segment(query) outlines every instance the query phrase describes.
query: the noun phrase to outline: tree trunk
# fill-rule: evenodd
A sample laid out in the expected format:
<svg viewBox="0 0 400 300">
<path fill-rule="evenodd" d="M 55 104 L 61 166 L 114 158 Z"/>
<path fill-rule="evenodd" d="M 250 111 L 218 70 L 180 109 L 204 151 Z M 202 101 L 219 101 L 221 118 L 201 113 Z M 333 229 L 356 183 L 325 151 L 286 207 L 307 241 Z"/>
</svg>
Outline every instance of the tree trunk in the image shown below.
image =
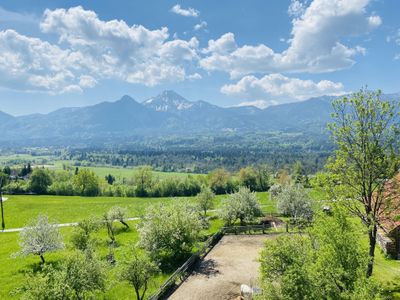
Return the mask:
<svg viewBox="0 0 400 300">
<path fill-rule="evenodd" d="M 372 275 L 374 262 L 375 251 L 376 241 L 377 227 L 378 226 L 374 225 L 368 230 L 369 240 L 369 258 L 367 270 L 367 274 L 366 272 L 367 277 L 369 277 Z"/>
<path fill-rule="evenodd" d="M 40 256 L 42 264 L 46 263 L 45 262 L 45 260 L 43 254 L 40 254 Z"/>
<path fill-rule="evenodd" d="M 119 221 L 127 228 L 129 228 L 129 226 L 125 221 L 121 220 Z"/>
<path fill-rule="evenodd" d="M 136 299 L 139 300 L 141 299 L 139 291 L 140 290 L 135 288 L 136 295 Z"/>
</svg>

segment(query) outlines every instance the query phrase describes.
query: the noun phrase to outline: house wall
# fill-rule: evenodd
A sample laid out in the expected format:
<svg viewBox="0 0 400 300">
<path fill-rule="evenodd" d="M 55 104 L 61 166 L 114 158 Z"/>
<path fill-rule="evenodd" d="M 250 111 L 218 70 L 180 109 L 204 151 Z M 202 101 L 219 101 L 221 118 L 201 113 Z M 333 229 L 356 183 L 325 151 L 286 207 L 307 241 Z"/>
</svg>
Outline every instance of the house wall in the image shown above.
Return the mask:
<svg viewBox="0 0 400 300">
<path fill-rule="evenodd" d="M 393 239 L 388 236 L 382 231 L 378 231 L 377 237 L 377 241 L 385 254 L 392 257 L 392 258 L 399 259 L 398 242 L 398 238 L 397 240 Z"/>
</svg>

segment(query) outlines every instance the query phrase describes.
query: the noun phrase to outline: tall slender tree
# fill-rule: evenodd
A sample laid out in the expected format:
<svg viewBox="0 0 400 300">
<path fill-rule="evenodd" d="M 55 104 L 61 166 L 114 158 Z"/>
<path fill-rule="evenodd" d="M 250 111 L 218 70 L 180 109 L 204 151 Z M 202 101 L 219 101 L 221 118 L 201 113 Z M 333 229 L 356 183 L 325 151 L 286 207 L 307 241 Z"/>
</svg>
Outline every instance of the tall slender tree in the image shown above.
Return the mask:
<svg viewBox="0 0 400 300">
<path fill-rule="evenodd" d="M 382 204 L 390 200 L 384 191 L 387 180 L 393 177 L 398 168 L 398 157 L 397 157 L 399 134 L 398 126 L 397 109 L 394 102 L 381 100 L 381 91 L 371 92 L 364 89 L 348 97 L 333 102 L 333 118 L 334 122 L 328 125 L 337 148 L 334 157 L 327 166 L 340 182 L 341 199 L 350 212 L 359 217 L 368 230 L 369 244 L 369 259 L 367 271 L 367 277 L 372 276 L 377 235 L 377 230 L 382 218 Z"/>
</svg>

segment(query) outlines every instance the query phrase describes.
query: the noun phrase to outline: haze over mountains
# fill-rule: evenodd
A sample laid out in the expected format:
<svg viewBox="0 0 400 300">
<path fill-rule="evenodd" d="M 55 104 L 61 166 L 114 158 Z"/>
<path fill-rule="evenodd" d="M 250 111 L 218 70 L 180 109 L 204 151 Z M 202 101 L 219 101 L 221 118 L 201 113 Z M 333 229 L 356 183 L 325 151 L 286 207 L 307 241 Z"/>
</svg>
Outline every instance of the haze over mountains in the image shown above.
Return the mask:
<svg viewBox="0 0 400 300">
<path fill-rule="evenodd" d="M 31 141 L 44 141 L 49 144 L 51 140 L 109 140 L 113 138 L 132 138 L 140 136 L 175 135 L 208 134 L 222 134 L 226 132 L 244 133 L 249 132 L 297 132 L 319 134 L 326 134 L 326 124 L 330 121 L 331 107 L 331 101 L 336 97 L 328 96 L 314 98 L 301 102 L 272 106 L 262 110 L 252 106 L 223 108 L 204 101 L 190 101 L 173 91 L 166 91 L 141 103 L 126 95 L 116 102 L 103 102 L 96 105 L 79 108 L 63 108 L 47 114 L 38 114 L 16 117 L 0 112 L 0 140 L 4 142 Z M 383 95 L 384 98 L 399 99 L 399 94 Z"/>
</svg>

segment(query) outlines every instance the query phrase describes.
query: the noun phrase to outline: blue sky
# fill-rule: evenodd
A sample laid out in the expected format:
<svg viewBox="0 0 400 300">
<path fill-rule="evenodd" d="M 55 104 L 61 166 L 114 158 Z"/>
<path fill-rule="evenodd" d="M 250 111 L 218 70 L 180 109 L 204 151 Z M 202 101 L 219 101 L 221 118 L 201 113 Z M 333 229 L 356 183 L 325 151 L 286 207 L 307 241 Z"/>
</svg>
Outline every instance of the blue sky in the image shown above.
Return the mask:
<svg viewBox="0 0 400 300">
<path fill-rule="evenodd" d="M 0 1 L 0 110 L 16 115 L 48 112 L 64 106 L 82 106 L 118 99 L 126 93 L 140 102 L 166 89 L 174 90 L 190 100 L 205 100 L 221 106 L 247 105 L 252 104 L 260 107 L 303 100 L 324 94 L 337 95 L 357 90 L 366 85 L 372 89 L 381 89 L 387 93 L 400 92 L 400 2 L 396 0 L 266 0 L 171 1 L 167 0 L 125 1 L 6 1 Z"/>
</svg>

